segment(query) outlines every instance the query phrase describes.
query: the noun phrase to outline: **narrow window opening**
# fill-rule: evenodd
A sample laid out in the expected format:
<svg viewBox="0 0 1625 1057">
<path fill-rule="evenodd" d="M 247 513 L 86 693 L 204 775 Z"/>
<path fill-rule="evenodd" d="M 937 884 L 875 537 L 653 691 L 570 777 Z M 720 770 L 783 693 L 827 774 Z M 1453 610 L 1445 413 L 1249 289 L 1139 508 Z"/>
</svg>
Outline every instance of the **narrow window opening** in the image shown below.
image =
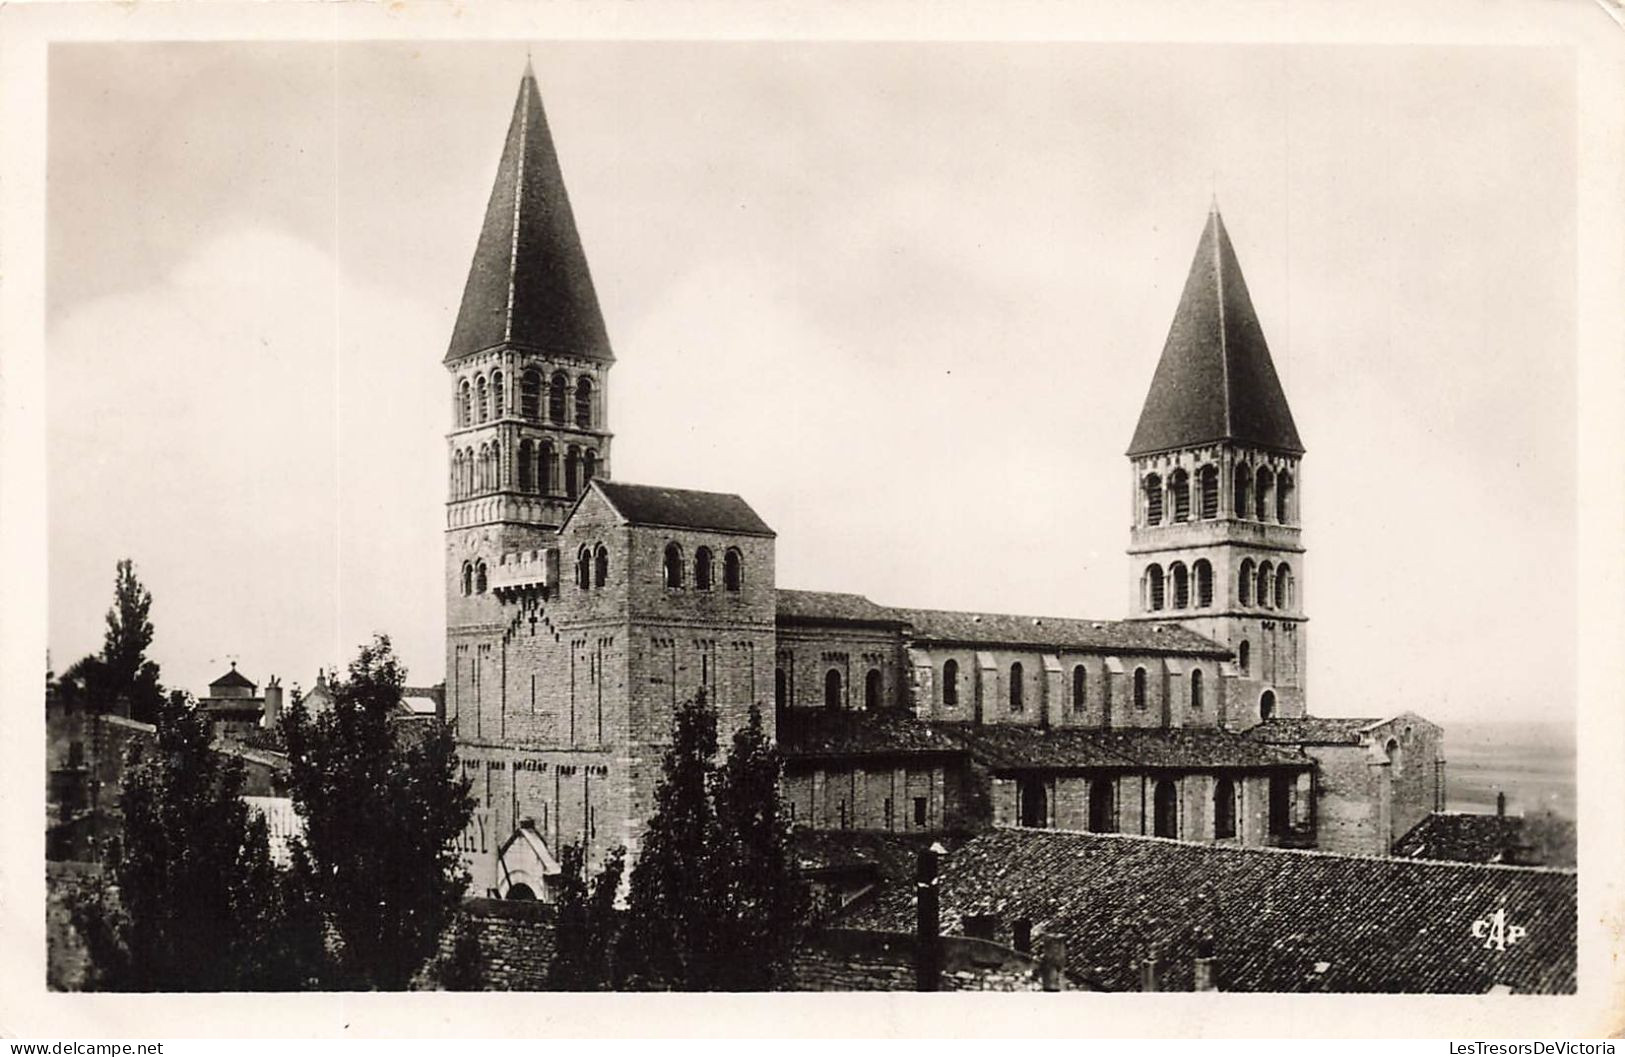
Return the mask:
<svg viewBox="0 0 1625 1057">
<path fill-rule="evenodd" d="M 943 672 L 942 700 L 945 707 L 956 707 L 958 703 L 958 691 L 957 684 L 959 667 L 956 660 L 950 659 L 944 663 Z"/>
<path fill-rule="evenodd" d="M 1023 665 L 1019 662 L 1015 662 L 1010 666 L 1009 705 L 1011 712 L 1019 712 L 1023 710 L 1024 706 Z"/>
</svg>

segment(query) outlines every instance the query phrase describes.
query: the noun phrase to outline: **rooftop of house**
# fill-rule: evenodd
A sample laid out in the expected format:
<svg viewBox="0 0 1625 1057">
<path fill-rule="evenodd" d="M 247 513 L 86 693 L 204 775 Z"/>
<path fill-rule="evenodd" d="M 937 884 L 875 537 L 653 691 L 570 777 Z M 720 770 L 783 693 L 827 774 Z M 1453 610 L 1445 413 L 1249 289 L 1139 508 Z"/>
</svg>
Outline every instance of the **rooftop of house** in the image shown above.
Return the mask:
<svg viewBox="0 0 1625 1057">
<path fill-rule="evenodd" d="M 1247 731 L 1247 736 L 1259 742 L 1278 745 L 1358 745 L 1361 741 L 1361 734 L 1368 728 L 1384 722 L 1383 718 L 1357 718 L 1305 716 L 1288 718 L 1275 717 L 1254 726 Z"/>
<path fill-rule="evenodd" d="M 963 842 L 963 838 L 931 833 L 904 834 L 859 830 L 823 830 L 797 826 L 792 833 L 792 843 L 801 868 L 807 871 L 824 872 L 871 871 L 879 882 L 890 883 L 909 880 L 914 877 L 918 856 L 936 842 L 951 848 Z"/>
<path fill-rule="evenodd" d="M 964 754 L 965 748 L 943 730 L 944 724 L 931 724 L 902 709 L 853 711 L 818 708 L 793 708 L 780 711 L 777 721 L 776 738 L 779 754 L 787 761 L 860 757 L 890 757 L 929 754 Z"/>
<path fill-rule="evenodd" d="M 596 478 L 590 483 L 628 524 L 722 532 L 735 534 L 772 537 L 776 534 L 739 495 L 624 483 Z"/>
<path fill-rule="evenodd" d="M 1241 734 L 1218 728 L 1131 729 L 1047 728 L 1006 724 L 982 725 L 965 723 L 941 725 L 942 729 L 963 743 L 979 763 L 999 771 L 1096 769 L 1197 768 L 1275 769 L 1284 767 L 1303 768 L 1314 762 L 1299 752 L 1258 743 Z"/>
<path fill-rule="evenodd" d="M 780 588 L 777 592 L 777 620 L 782 622 L 836 623 L 881 625 L 895 627 L 904 624 L 904 618 L 895 610 L 875 603 L 860 594 L 798 590 Z"/>
<path fill-rule="evenodd" d="M 211 690 L 226 688 L 245 688 L 252 691 L 257 685 L 240 673 L 233 662 L 229 671 L 208 684 Z"/>
<path fill-rule="evenodd" d="M 1395 857 L 1482 863 L 1527 861 L 1526 856 L 1531 849 L 1523 837 L 1523 817 L 1517 816 L 1447 812 L 1434 812 L 1424 817 L 1394 844 Z"/>
<path fill-rule="evenodd" d="M 1135 961 L 1151 946 L 1158 947 L 1167 990 L 1189 990 L 1199 942 L 1211 937 L 1219 988 L 1232 991 L 1270 991 L 1483 993 L 1498 985 L 1519 993 L 1573 993 L 1576 980 L 1576 876 L 1573 871 L 1351 856 L 1278 849 L 1243 849 L 1143 837 L 1005 828 L 977 837 L 944 858 L 940 873 L 941 920 L 945 934 L 961 933 L 968 915 L 996 915 L 1004 924 L 1027 920 L 1035 934 L 1058 934 L 1066 940 L 1068 968 L 1120 991 L 1138 988 Z M 895 886 L 841 916 L 840 925 L 899 930 L 913 927 L 915 908 L 911 886 Z M 1504 925 L 1524 930 L 1502 949 L 1489 936 L 1498 912 Z"/>
</svg>

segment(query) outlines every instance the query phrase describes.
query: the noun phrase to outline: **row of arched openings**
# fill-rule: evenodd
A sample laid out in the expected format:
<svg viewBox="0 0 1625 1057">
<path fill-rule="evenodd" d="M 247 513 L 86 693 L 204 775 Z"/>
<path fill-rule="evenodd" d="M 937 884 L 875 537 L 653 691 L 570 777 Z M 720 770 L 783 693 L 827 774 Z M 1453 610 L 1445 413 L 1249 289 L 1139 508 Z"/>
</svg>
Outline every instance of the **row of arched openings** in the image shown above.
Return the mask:
<svg viewBox="0 0 1625 1057">
<path fill-rule="evenodd" d="M 942 672 L 942 704 L 948 708 L 957 707 L 959 700 L 959 662 L 951 657 L 944 662 Z M 1010 711 L 1017 712 L 1024 710 L 1024 665 L 1018 661 L 1010 665 L 1008 698 Z M 1079 712 L 1084 711 L 1088 704 L 1088 669 L 1081 663 L 1072 668 L 1072 710 Z M 1136 667 L 1132 677 L 1134 707 L 1142 709 L 1148 706 L 1148 675 L 1145 667 Z M 1203 708 L 1205 687 L 1203 671 L 1199 668 L 1192 670 L 1189 676 L 1190 704 L 1193 709 Z M 1103 703 L 1110 713 L 1109 681 L 1104 684 Z"/>
<path fill-rule="evenodd" d="M 1237 597 L 1239 604 L 1284 610 L 1291 610 L 1295 604 L 1295 585 L 1292 572 L 1287 563 L 1274 564 L 1267 560 L 1255 564 L 1251 559 L 1245 559 L 1239 567 L 1237 582 Z"/>
<path fill-rule="evenodd" d="M 1197 469 L 1193 483 L 1191 474 L 1183 468 L 1176 468 L 1165 478 L 1159 473 L 1149 473 L 1142 480 L 1144 524 L 1152 526 L 1168 523 L 1184 523 L 1194 519 L 1209 520 L 1219 517 L 1219 470 L 1214 464 L 1206 464 Z M 1287 470 L 1274 471 L 1269 466 L 1252 467 L 1244 463 L 1234 468 L 1231 510 L 1236 518 L 1291 524 L 1295 518 L 1293 503 L 1295 492 L 1292 474 Z"/>
<path fill-rule="evenodd" d="M 843 708 L 845 693 L 844 677 L 841 669 L 832 667 L 825 671 L 823 689 L 824 695 L 823 702 L 826 709 L 837 710 Z M 883 708 L 884 680 L 880 668 L 869 668 L 865 676 L 863 705 L 868 711 Z M 781 712 L 790 706 L 789 680 L 784 668 L 778 666 L 775 670 L 775 705 Z"/>
<path fill-rule="evenodd" d="M 1155 563 L 1148 566 L 1142 576 L 1142 610 L 1154 611 L 1166 608 L 1181 609 L 1190 608 L 1193 603 L 1198 608 L 1210 607 L 1213 603 L 1213 576 L 1211 564 L 1205 559 L 1199 559 L 1188 568 L 1183 562 L 1174 562 L 1165 571 L 1161 565 Z"/>
<path fill-rule="evenodd" d="M 562 493 L 570 499 L 577 498 L 598 472 L 599 458 L 596 451 L 570 444 L 565 450 L 561 475 L 554 445 L 548 441 L 534 443 L 526 438 L 519 443 L 517 452 L 516 481 L 518 491 L 546 495 Z M 498 490 L 504 486 L 502 441 L 494 440 L 474 448 L 462 449 L 453 453 L 451 489 L 455 499 Z"/>
<path fill-rule="evenodd" d="M 1088 810 L 1088 828 L 1090 832 L 1107 833 L 1118 831 L 1114 782 L 1108 778 L 1094 778 L 1087 783 Z M 1180 809 L 1178 784 L 1169 778 L 1156 781 L 1153 792 L 1153 834 L 1158 837 L 1175 838 L 1179 836 Z M 1212 795 L 1213 839 L 1234 839 L 1237 831 L 1237 786 L 1232 778 L 1221 776 L 1215 780 Z M 1045 828 L 1049 825 L 1047 788 L 1043 779 L 1034 777 L 1021 780 L 1017 785 L 1019 821 L 1023 827 Z"/>
<path fill-rule="evenodd" d="M 663 563 L 663 583 L 669 589 L 680 589 L 687 586 L 687 570 L 682 547 L 675 542 L 669 542 L 664 550 Z M 701 546 L 695 549 L 693 560 L 693 588 L 706 592 L 715 588 L 716 560 L 711 547 Z M 742 555 L 737 547 L 729 547 L 724 553 L 722 563 L 722 579 L 724 590 L 737 593 L 742 589 L 743 569 Z"/>
<path fill-rule="evenodd" d="M 594 427 L 594 383 L 589 375 L 580 375 L 573 384 L 563 370 L 554 372 L 545 385 L 540 371 L 530 369 L 521 374 L 519 407 L 520 417 L 540 422 L 544 387 L 546 393 L 547 421 L 557 425 L 574 424 L 577 428 L 590 429 Z M 498 369 L 461 380 L 458 396 L 458 427 L 466 427 L 501 418 L 505 413 L 504 373 Z"/>
<path fill-rule="evenodd" d="M 584 545 L 579 549 L 576 561 L 575 578 L 576 586 L 583 590 L 594 587 L 603 588 L 608 581 L 609 567 L 609 555 L 606 547 L 602 543 L 592 547 Z"/>
<path fill-rule="evenodd" d="M 464 596 L 470 596 L 476 594 L 484 594 L 488 589 L 488 576 L 486 563 L 482 560 L 464 562 L 461 571 L 461 591 Z"/>
</svg>

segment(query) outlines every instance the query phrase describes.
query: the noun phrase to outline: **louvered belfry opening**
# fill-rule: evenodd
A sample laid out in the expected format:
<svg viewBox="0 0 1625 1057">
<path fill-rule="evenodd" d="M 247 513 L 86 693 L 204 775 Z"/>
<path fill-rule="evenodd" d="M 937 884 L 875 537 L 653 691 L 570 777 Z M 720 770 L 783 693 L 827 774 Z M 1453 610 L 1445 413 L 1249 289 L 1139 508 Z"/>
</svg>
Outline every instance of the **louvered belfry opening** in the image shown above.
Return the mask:
<svg viewBox="0 0 1625 1057">
<path fill-rule="evenodd" d="M 1210 464 L 1202 467 L 1198 472 L 1198 483 L 1200 495 L 1200 517 L 1206 521 L 1218 517 L 1219 494 L 1218 479 L 1218 469 Z"/>
<path fill-rule="evenodd" d="M 1185 469 L 1175 469 L 1169 478 L 1169 489 L 1172 501 L 1173 513 L 1173 521 L 1177 523 L 1190 521 L 1190 499 L 1189 476 Z"/>
<path fill-rule="evenodd" d="M 1160 475 L 1150 474 L 1145 479 L 1144 486 L 1145 494 L 1146 524 L 1153 526 L 1162 524 L 1164 507 L 1162 491 L 1162 481 Z"/>
</svg>

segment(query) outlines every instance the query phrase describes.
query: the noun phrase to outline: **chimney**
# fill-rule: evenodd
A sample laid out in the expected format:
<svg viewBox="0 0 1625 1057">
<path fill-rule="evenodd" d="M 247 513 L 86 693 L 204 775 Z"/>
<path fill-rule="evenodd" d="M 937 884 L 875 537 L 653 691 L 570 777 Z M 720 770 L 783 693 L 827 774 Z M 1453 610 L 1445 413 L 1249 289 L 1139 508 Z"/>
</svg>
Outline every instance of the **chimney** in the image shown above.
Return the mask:
<svg viewBox="0 0 1625 1057">
<path fill-rule="evenodd" d="M 1497 817 L 1504 818 L 1506 814 L 1506 796 L 1504 791 L 1498 791 L 1496 801 L 1496 811 Z"/>
<path fill-rule="evenodd" d="M 1195 957 L 1193 961 L 1193 990 L 1198 992 L 1217 991 L 1215 945 L 1213 938 L 1209 935 L 1200 935 L 1197 940 Z"/>
<path fill-rule="evenodd" d="M 1039 937 L 1039 970 L 1042 989 L 1047 992 L 1064 990 L 1063 975 L 1066 956 L 1066 946 L 1064 937 L 1045 934 Z"/>
<path fill-rule="evenodd" d="M 279 722 L 282 712 L 282 688 L 278 678 L 274 675 L 269 678 L 264 691 L 264 707 L 262 721 L 262 726 L 267 729 L 274 729 Z"/>
<path fill-rule="evenodd" d="M 1138 966 L 1140 987 L 1141 992 L 1157 992 L 1162 990 L 1162 968 L 1160 960 L 1160 952 L 1156 947 L 1148 946 Z"/>
<path fill-rule="evenodd" d="M 916 887 L 917 912 L 916 933 L 916 990 L 923 992 L 939 991 L 942 965 L 938 871 L 940 857 L 946 851 L 940 843 L 934 843 L 918 855 L 917 862 Z"/>
</svg>

